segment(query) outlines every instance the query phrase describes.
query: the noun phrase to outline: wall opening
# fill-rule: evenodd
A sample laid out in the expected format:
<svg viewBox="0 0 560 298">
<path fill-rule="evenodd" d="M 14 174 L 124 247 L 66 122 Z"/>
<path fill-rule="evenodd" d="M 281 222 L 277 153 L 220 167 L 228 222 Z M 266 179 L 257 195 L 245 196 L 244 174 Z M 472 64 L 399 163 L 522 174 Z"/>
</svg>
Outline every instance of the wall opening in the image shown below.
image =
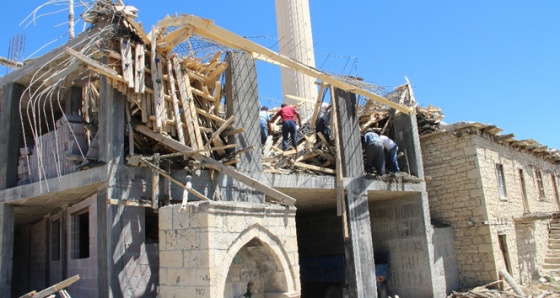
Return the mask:
<svg viewBox="0 0 560 298">
<path fill-rule="evenodd" d="M 496 164 L 496 169 L 498 184 L 499 189 L 500 197 L 502 200 L 507 200 L 507 191 L 505 181 L 504 173 L 502 164 Z"/>
<path fill-rule="evenodd" d="M 51 256 L 51 260 L 54 261 L 59 261 L 60 259 L 60 251 L 61 245 L 60 247 L 61 237 L 61 224 L 60 220 L 56 220 L 51 222 L 50 229 L 50 238 Z"/>
<path fill-rule="evenodd" d="M 544 201 L 545 197 L 544 185 L 543 183 L 542 174 L 540 170 L 536 169 L 535 170 L 535 174 L 537 187 L 539 192 L 539 199 Z"/>
<path fill-rule="evenodd" d="M 508 250 L 506 235 L 498 235 L 500 249 L 502 253 L 503 259 L 508 273 L 512 274 L 510 259 L 509 255 Z"/>
<path fill-rule="evenodd" d="M 72 259 L 78 259 L 89 258 L 90 254 L 90 248 L 89 225 L 89 211 L 90 210 L 86 209 L 73 214 L 72 217 Z"/>
<path fill-rule="evenodd" d="M 224 293 L 224 297 L 242 298 L 249 294 L 253 297 L 260 297 L 267 294 L 279 294 L 288 292 L 286 275 L 280 264 L 278 257 L 270 248 L 257 238 L 253 238 L 239 250 L 233 259 L 228 270 Z"/>
<path fill-rule="evenodd" d="M 526 185 L 524 177 L 524 173 L 523 169 L 519 169 L 520 185 L 521 185 L 522 193 L 523 205 L 524 209 L 524 213 L 528 213 L 530 212 L 529 207 L 528 198 L 527 196 Z"/>
</svg>

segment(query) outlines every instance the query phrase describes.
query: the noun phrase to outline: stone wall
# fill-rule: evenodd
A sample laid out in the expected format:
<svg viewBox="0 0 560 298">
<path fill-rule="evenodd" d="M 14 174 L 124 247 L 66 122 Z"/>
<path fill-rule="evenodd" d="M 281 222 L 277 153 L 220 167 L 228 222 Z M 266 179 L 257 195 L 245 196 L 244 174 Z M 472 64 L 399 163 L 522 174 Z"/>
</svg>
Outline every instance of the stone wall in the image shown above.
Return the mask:
<svg viewBox="0 0 560 298">
<path fill-rule="evenodd" d="M 489 226 L 481 224 L 488 218 L 484 207 L 484 193 L 477 155 L 477 145 L 473 142 L 473 138 L 458 137 L 450 133 L 438 133 L 421 137 L 425 176 L 432 220 L 450 224 L 454 230 L 454 245 L 457 257 L 460 284 L 460 288 L 469 288 L 490 282 L 495 281 L 495 270 L 494 259 Z"/>
<path fill-rule="evenodd" d="M 461 286 L 467 288 L 498 280 L 498 270 L 509 268 L 511 274 L 518 280 L 528 280 L 534 277 L 544 258 L 548 237 L 541 223 L 516 227 L 515 219 L 533 213 L 548 213 L 558 211 L 557 197 L 553 185 L 553 179 L 557 179 L 555 173 L 560 173 L 560 167 L 528 153 L 524 153 L 507 146 L 501 145 L 483 135 L 467 133 L 440 132 L 422 136 L 422 145 L 426 177 L 430 177 L 427 182 L 432 219 L 453 225 Z M 542 173 L 545 196 L 540 197 L 536 175 L 537 170 Z M 504 179 L 505 191 L 501 192 L 498 180 L 497 165 L 501 165 Z M 538 253 L 528 257 L 517 250 Z M 525 183 L 525 193 L 522 188 L 521 176 Z M 506 266 L 506 259 L 510 260 Z"/>
<path fill-rule="evenodd" d="M 188 204 L 187 212 L 180 212 L 178 205 L 167 206 L 159 209 L 160 269 L 160 296 L 165 297 L 240 297 L 246 293 L 248 283 L 252 282 L 253 297 L 299 297 L 300 290 L 298 253 L 295 220 L 295 208 L 284 207 L 276 205 L 233 202 L 193 202 Z"/>
</svg>

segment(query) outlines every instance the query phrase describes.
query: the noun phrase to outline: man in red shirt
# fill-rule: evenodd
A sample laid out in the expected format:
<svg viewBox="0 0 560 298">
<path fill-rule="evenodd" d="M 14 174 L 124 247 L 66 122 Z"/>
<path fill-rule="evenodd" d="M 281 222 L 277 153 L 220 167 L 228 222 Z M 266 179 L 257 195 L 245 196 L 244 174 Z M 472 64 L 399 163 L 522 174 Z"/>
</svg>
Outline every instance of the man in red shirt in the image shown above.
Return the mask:
<svg viewBox="0 0 560 298">
<path fill-rule="evenodd" d="M 300 115 L 297 111 L 295 107 L 283 103 L 278 111 L 271 120 L 272 124 L 280 116 L 282 120 L 282 133 L 283 139 L 282 146 L 282 150 L 285 151 L 288 149 L 288 134 L 290 135 L 294 149 L 295 149 L 297 153 L 297 142 L 296 135 L 297 129 L 295 121 L 297 116 L 298 123 L 301 128 L 301 120 Z"/>
</svg>

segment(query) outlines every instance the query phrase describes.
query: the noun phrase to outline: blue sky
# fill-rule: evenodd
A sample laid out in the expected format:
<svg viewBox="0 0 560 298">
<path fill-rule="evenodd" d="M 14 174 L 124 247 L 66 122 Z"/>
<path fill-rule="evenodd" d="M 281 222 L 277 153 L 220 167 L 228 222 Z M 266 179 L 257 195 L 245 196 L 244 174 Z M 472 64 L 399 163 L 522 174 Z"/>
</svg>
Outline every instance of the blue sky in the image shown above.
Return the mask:
<svg viewBox="0 0 560 298">
<path fill-rule="evenodd" d="M 560 148 L 560 10 L 560 0 L 521 1 L 517 0 L 477 0 L 463 1 L 441 0 L 418 1 L 406 0 L 383 1 L 363 0 L 309 0 L 317 67 L 331 73 L 356 75 L 389 90 L 404 83 L 406 75 L 412 83 L 417 100 L 422 106 L 435 105 L 445 113 L 445 122 L 472 121 L 496 125 L 504 129 L 503 134 L 514 133 L 517 140 L 533 139 L 552 148 Z M 275 48 L 277 37 L 274 0 L 166 1 L 138 0 L 124 2 L 139 8 L 139 19 L 147 29 L 168 14 L 187 13 L 214 20 L 216 24 L 265 46 Z M 9 40 L 17 33 L 25 33 L 26 39 L 25 56 L 27 57 L 45 44 L 61 36 L 62 41 L 67 40 L 65 25 L 53 27 L 66 21 L 68 17 L 63 13 L 46 16 L 24 30 L 19 24 L 33 9 L 46 1 L 27 0 L 4 3 L 0 15 L 2 29 L 0 33 L 0 56 L 7 56 Z M 259 92 L 262 99 L 279 102 L 281 95 L 279 68 L 260 64 L 258 68 L 259 76 Z M 43 11 L 57 10 L 63 7 L 54 7 Z M 7 72 L 0 66 L 0 76 Z M 81 23 L 76 26 L 78 32 L 82 27 Z"/>
</svg>

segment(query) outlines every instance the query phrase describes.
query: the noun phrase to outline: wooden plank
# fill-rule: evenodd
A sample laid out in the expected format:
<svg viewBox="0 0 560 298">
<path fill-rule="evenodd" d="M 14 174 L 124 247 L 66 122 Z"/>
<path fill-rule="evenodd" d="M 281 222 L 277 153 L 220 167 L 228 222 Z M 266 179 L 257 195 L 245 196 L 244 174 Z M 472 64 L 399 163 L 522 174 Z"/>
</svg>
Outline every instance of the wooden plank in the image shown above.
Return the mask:
<svg viewBox="0 0 560 298">
<path fill-rule="evenodd" d="M 151 41 L 142 27 L 134 20 L 132 16 L 127 14 L 123 14 L 123 16 L 136 32 L 136 33 L 140 38 L 144 44 L 149 45 L 147 44 L 151 44 Z M 157 49 L 153 46 L 152 51 L 154 51 Z M 154 27 L 151 28 L 154 29 Z"/>
<path fill-rule="evenodd" d="M 166 172 L 150 162 L 144 157 L 140 157 L 140 161 L 152 169 L 153 172 L 157 172 L 157 176 L 159 177 L 159 175 L 163 176 L 175 184 L 185 189 L 189 192 L 201 199 L 207 201 L 211 201 L 207 197 L 195 190 L 190 187 L 189 187 L 173 177 Z"/>
<path fill-rule="evenodd" d="M 160 132 L 162 129 L 162 123 L 161 119 L 163 115 L 164 93 L 163 84 L 162 62 L 162 58 L 160 54 L 155 50 L 155 39 L 152 43 L 151 59 L 150 60 L 151 64 L 152 78 L 154 94 L 153 98 L 156 121 L 154 123 L 154 131 Z"/>
<path fill-rule="evenodd" d="M 196 108 L 196 112 L 199 114 L 208 118 L 219 123 L 225 123 L 226 121 L 226 120 L 215 115 L 207 112 L 202 109 L 198 108 Z"/>
<path fill-rule="evenodd" d="M 134 83 L 134 89 L 136 93 L 144 93 L 145 91 L 145 48 L 143 44 L 137 44 L 135 48 L 135 54 L 134 61 L 135 65 L 134 78 L 135 82 Z"/>
<path fill-rule="evenodd" d="M 179 140 L 182 144 L 186 144 L 184 135 L 183 124 L 180 113 L 179 107 L 179 103 L 176 95 L 175 82 L 172 63 L 170 58 L 167 62 L 168 73 L 170 88 L 171 97 L 173 101 L 173 112 L 174 112 L 176 128 Z"/>
<path fill-rule="evenodd" d="M 126 38 L 120 38 L 120 47 L 122 59 L 121 58 L 122 74 L 123 78 L 128 85 L 128 88 L 134 88 L 135 79 L 134 78 L 134 72 L 133 68 L 134 66 L 132 58 L 132 48 L 131 44 L 130 39 Z"/>
<path fill-rule="evenodd" d="M 214 96 L 215 99 L 214 104 L 214 114 L 219 114 L 219 110 L 221 99 L 221 83 L 218 81 L 215 82 L 214 91 L 215 91 Z"/>
<path fill-rule="evenodd" d="M 243 127 L 239 128 L 233 130 L 227 131 L 222 134 L 222 136 L 226 137 L 241 133 L 243 133 L 245 131 Z"/>
<path fill-rule="evenodd" d="M 244 174 L 226 166 L 211 158 L 200 153 L 195 153 L 191 156 L 196 160 L 216 170 L 257 190 L 283 204 L 293 206 L 295 202 L 295 199 L 264 184 Z M 193 151 L 193 149 L 187 146 L 182 144 L 175 140 L 166 136 L 152 132 L 151 130 L 144 126 L 136 126 L 135 130 L 163 144 L 172 149 L 180 152 L 189 151 Z"/>
<path fill-rule="evenodd" d="M 161 159 L 182 156 L 189 156 L 197 153 L 210 152 L 210 151 L 223 150 L 237 147 L 237 144 L 230 144 L 219 147 L 213 147 L 190 151 L 174 153 L 160 156 Z"/>
<path fill-rule="evenodd" d="M 107 199 L 107 204 L 110 205 L 130 206 L 131 207 L 152 207 L 152 203 L 151 200 L 125 200 L 111 199 Z"/>
<path fill-rule="evenodd" d="M 88 68 L 92 70 L 108 77 L 115 80 L 119 81 L 124 82 L 123 77 L 114 70 L 76 51 L 68 47 L 65 49 L 66 53 L 67 53 L 80 61 L 87 64 Z"/>
<path fill-rule="evenodd" d="M 206 82 L 208 86 L 209 85 L 213 85 L 214 83 L 222 74 L 227 68 L 228 67 L 228 63 L 227 62 L 223 62 L 215 68 L 212 72 L 208 74 L 208 78 Z"/>
<path fill-rule="evenodd" d="M 343 216 L 344 210 L 343 211 L 345 197 L 343 180 L 344 180 L 343 174 L 341 152 L 342 145 L 338 136 L 339 132 L 338 117 L 338 109 L 336 103 L 335 88 L 332 86 L 330 86 L 332 116 L 333 118 L 333 135 L 338 137 L 335 138 L 336 146 L 335 156 L 336 162 L 335 161 L 336 177 L 336 184 L 337 214 L 339 216 Z M 319 137 L 323 140 L 324 138 L 319 132 Z"/>
<path fill-rule="evenodd" d="M 202 91 L 197 89 L 193 87 L 191 90 L 194 95 L 197 95 L 203 97 L 204 99 L 211 100 L 209 101 L 215 102 L 216 100 L 212 95 L 207 92 Z"/>
<path fill-rule="evenodd" d="M 141 119 L 143 123 L 147 123 L 148 121 L 148 106 L 147 97 L 148 95 L 144 93 L 142 93 L 141 95 L 140 93 L 141 99 L 141 104 L 142 108 Z"/>
<path fill-rule="evenodd" d="M 160 185 L 159 184 L 160 179 L 159 171 L 155 170 L 154 167 L 159 169 L 159 154 L 155 154 L 155 160 L 156 158 L 155 164 L 152 168 L 152 184 L 151 201 L 152 205 L 150 206 L 154 209 L 157 209 L 159 200 L 160 189 Z"/>
<path fill-rule="evenodd" d="M 320 89 L 316 100 L 313 114 L 311 118 L 310 126 L 313 130 L 315 128 L 316 120 L 317 122 L 318 113 L 321 107 L 321 105 L 324 99 L 324 95 L 325 85 L 324 83 L 321 83 Z"/>
<path fill-rule="evenodd" d="M 175 56 L 173 59 L 173 65 L 176 77 L 179 85 L 180 95 L 181 100 L 183 109 L 183 114 L 185 118 L 185 122 L 187 125 L 187 130 L 189 135 L 190 145 L 196 150 L 204 147 L 203 145 L 198 122 L 197 108 L 195 106 L 191 89 L 188 73 L 182 71 L 179 63 L 179 59 Z"/>
<path fill-rule="evenodd" d="M 214 132 L 211 136 L 208 141 L 204 146 L 204 148 L 209 148 L 211 143 L 217 138 L 219 137 L 222 132 L 223 131 L 233 122 L 235 118 L 234 115 L 232 115 L 216 130 Z"/>
<path fill-rule="evenodd" d="M 300 162 L 294 162 L 294 166 L 310 170 L 321 172 L 329 174 L 336 174 L 336 171 L 329 168 L 327 168 L 316 166 L 310 165 Z"/>
<path fill-rule="evenodd" d="M 43 298 L 55 293 L 71 285 L 80 279 L 79 275 L 75 275 L 75 276 L 69 278 L 39 292 L 32 296 L 30 297 L 37 298 Z"/>
<path fill-rule="evenodd" d="M 185 16 L 175 17 L 158 22 L 158 26 L 183 26 L 193 28 L 193 34 L 197 34 L 206 37 L 230 47 L 246 51 L 251 54 L 257 54 L 256 58 L 264 57 L 268 60 L 273 60 L 280 64 L 312 77 L 313 77 L 342 90 L 349 91 L 363 96 L 367 98 L 389 106 L 407 114 L 413 114 L 413 109 L 393 102 L 383 97 L 342 81 L 336 78 L 297 61 L 281 55 L 269 49 L 215 25 L 213 21 L 190 15 Z"/>
</svg>

